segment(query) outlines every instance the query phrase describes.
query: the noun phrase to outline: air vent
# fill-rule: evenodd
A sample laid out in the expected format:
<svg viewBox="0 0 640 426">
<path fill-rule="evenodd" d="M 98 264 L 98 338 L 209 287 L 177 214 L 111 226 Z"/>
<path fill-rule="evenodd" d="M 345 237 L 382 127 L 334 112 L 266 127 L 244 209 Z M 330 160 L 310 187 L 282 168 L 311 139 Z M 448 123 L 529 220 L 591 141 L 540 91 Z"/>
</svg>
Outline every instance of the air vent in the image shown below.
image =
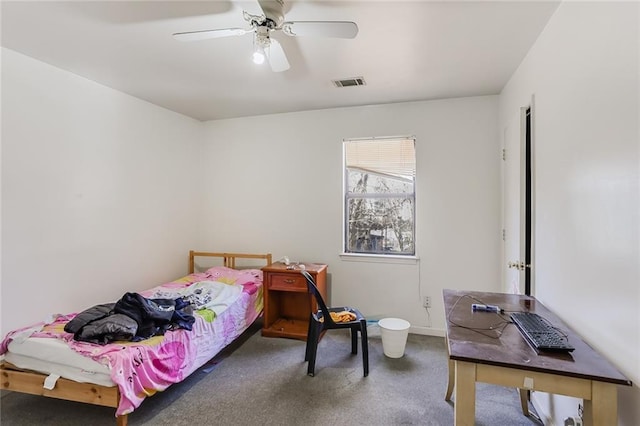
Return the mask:
<svg viewBox="0 0 640 426">
<path fill-rule="evenodd" d="M 339 80 L 333 80 L 334 85 L 337 87 L 343 87 L 362 86 L 366 85 L 366 83 L 363 77 L 356 77 L 352 78 Z"/>
</svg>

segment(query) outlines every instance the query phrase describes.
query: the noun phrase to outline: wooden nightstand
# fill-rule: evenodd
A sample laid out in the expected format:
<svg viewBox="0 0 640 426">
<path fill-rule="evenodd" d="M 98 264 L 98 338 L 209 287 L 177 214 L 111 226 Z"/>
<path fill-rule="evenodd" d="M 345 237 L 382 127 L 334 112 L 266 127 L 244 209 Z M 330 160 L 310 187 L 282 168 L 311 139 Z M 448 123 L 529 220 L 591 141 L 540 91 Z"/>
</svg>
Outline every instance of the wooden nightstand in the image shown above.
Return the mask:
<svg viewBox="0 0 640 426">
<path fill-rule="evenodd" d="M 310 314 L 318 308 L 315 300 L 308 292 L 306 281 L 298 266 L 288 270 L 284 263 L 277 262 L 262 268 L 263 273 L 264 317 L 262 335 L 268 337 L 284 337 L 306 340 Z M 300 262 L 313 277 L 322 296 L 326 301 L 326 277 L 327 265 Z"/>
</svg>

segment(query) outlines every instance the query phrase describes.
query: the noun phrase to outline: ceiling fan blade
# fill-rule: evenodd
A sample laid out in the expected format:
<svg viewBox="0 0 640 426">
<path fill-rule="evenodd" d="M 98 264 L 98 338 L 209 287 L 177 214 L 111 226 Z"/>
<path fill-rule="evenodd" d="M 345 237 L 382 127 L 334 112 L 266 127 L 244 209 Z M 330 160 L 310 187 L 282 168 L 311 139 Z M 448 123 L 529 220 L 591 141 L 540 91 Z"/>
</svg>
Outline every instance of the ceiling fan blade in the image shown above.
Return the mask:
<svg viewBox="0 0 640 426">
<path fill-rule="evenodd" d="M 244 11 L 252 15 L 264 15 L 264 12 L 260 3 L 258 0 L 232 0 L 236 5 Z"/>
<path fill-rule="evenodd" d="M 356 23 L 348 21 L 288 21 L 290 22 L 283 22 L 282 29 L 285 34 L 292 36 L 318 36 L 325 37 L 346 38 L 350 39 L 355 38 L 358 33 L 358 27 Z"/>
<path fill-rule="evenodd" d="M 268 57 L 270 66 L 273 72 L 282 72 L 288 70 L 290 67 L 288 60 L 284 51 L 282 47 L 278 41 L 271 37 Z"/>
<path fill-rule="evenodd" d="M 194 41 L 208 39 L 225 37 L 232 36 L 239 36 L 253 31 L 239 28 L 227 28 L 225 29 L 220 29 L 206 30 L 186 32 L 174 33 L 173 36 L 176 40 L 185 41 Z"/>
</svg>

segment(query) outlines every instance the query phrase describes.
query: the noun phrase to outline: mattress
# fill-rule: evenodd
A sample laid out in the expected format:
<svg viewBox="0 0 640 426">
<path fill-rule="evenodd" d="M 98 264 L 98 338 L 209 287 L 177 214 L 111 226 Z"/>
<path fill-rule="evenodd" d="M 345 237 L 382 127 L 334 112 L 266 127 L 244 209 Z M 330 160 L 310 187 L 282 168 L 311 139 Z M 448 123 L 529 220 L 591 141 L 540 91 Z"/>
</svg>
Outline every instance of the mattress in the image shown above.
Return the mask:
<svg viewBox="0 0 640 426">
<path fill-rule="evenodd" d="M 6 361 L 22 369 L 31 370 L 46 374 L 55 374 L 61 377 L 84 383 L 91 383 L 109 387 L 115 386 L 115 383 L 111 380 L 109 367 L 74 351 L 62 340 L 47 338 L 30 337 L 21 341 L 14 340 L 8 344 L 8 351 L 4 356 Z"/>
</svg>

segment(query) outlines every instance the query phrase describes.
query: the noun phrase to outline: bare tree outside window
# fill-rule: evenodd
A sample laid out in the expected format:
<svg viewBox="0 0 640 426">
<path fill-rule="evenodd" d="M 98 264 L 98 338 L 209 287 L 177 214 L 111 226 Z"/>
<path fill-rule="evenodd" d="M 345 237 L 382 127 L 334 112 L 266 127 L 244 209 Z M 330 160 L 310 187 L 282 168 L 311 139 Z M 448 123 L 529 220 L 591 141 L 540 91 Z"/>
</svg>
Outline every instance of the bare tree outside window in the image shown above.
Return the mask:
<svg viewBox="0 0 640 426">
<path fill-rule="evenodd" d="M 406 138 L 383 138 L 362 140 L 345 140 L 345 253 L 411 255 L 415 255 L 415 148 L 414 139 Z"/>
</svg>

